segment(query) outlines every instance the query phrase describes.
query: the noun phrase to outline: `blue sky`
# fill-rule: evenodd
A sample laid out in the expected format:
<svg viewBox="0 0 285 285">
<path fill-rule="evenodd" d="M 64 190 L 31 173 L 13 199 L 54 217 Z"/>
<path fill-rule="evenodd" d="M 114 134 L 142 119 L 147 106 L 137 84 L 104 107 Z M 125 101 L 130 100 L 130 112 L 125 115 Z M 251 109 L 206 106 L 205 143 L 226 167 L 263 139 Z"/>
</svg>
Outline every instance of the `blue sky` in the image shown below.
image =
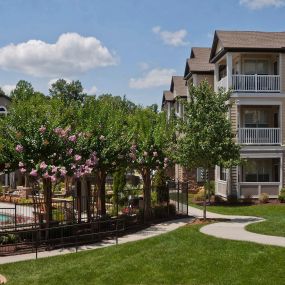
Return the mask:
<svg viewBox="0 0 285 285">
<path fill-rule="evenodd" d="M 284 31 L 285 0 L 203 0 L 198 1 L 184 0 L 110 0 L 106 1 L 84 0 L 0 0 L 0 86 L 8 92 L 21 79 L 31 82 L 36 89 L 48 94 L 49 84 L 58 78 L 65 78 L 69 80 L 80 80 L 88 93 L 93 94 L 111 93 L 115 95 L 125 95 L 134 102 L 146 105 L 156 103 L 161 104 L 162 91 L 169 88 L 171 74 L 183 75 L 185 63 L 192 46 L 211 46 L 214 29 L 241 30 Z"/>
</svg>

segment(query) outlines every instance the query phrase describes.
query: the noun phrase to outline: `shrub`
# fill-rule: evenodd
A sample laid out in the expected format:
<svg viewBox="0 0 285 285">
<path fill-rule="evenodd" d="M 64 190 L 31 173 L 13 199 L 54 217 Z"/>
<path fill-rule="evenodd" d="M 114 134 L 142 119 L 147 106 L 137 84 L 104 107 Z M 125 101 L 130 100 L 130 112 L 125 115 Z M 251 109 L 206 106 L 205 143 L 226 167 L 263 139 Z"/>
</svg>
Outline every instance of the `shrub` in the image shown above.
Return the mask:
<svg viewBox="0 0 285 285">
<path fill-rule="evenodd" d="M 13 234 L 6 234 L 8 235 L 4 235 L 0 237 L 0 243 L 1 245 L 8 244 L 13 244 L 18 242 L 19 241 L 19 237 L 17 235 Z"/>
<path fill-rule="evenodd" d="M 238 202 L 238 200 L 237 195 L 233 194 L 232 194 L 228 196 L 227 199 L 228 203 L 231 204 L 237 204 Z"/>
<path fill-rule="evenodd" d="M 264 204 L 268 202 L 269 200 L 269 195 L 266 193 L 261 193 L 259 196 L 259 202 Z"/>
<path fill-rule="evenodd" d="M 284 203 L 285 201 L 285 188 L 282 188 L 278 197 L 278 200 L 282 203 Z"/>
<path fill-rule="evenodd" d="M 169 204 L 168 206 L 166 205 L 157 205 L 154 207 L 152 209 L 153 218 L 156 219 L 163 218 L 174 217 L 176 214 L 176 208 L 174 204 Z"/>
<path fill-rule="evenodd" d="M 252 204 L 253 202 L 253 200 L 252 195 L 248 194 L 250 195 L 246 195 L 243 199 L 243 202 L 246 204 Z"/>
<path fill-rule="evenodd" d="M 202 187 L 200 187 L 200 189 L 196 195 L 195 193 L 193 197 L 194 201 L 204 201 L 205 193 L 205 189 Z"/>
</svg>

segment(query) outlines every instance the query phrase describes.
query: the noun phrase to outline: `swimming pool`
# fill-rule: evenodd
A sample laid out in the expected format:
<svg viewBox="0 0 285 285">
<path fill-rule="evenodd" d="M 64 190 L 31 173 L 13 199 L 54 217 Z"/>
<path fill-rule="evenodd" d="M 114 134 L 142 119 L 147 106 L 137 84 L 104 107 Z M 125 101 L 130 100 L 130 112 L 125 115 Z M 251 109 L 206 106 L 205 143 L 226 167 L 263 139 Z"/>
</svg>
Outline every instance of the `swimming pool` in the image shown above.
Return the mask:
<svg viewBox="0 0 285 285">
<path fill-rule="evenodd" d="M 0 223 L 7 222 L 11 220 L 11 217 L 7 215 L 1 214 L 0 215 Z"/>
</svg>

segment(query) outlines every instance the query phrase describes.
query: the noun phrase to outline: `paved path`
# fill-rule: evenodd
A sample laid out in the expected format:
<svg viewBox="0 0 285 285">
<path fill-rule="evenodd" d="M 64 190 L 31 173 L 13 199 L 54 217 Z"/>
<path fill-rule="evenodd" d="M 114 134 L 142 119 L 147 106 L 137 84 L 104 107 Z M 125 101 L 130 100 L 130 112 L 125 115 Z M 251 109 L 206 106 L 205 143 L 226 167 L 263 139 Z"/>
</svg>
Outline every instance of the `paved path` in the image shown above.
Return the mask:
<svg viewBox="0 0 285 285">
<path fill-rule="evenodd" d="M 259 217 L 245 216 L 241 216 L 225 215 L 213 213 L 207 211 L 207 218 L 214 218 L 229 219 L 229 221 L 223 222 L 219 222 L 203 226 L 200 230 L 202 233 L 220 238 L 234 240 L 255 242 L 255 243 L 285 247 L 285 237 L 280 237 L 253 233 L 246 230 L 245 229 L 246 226 L 252 223 L 261 222 L 265 220 Z M 189 206 L 189 214 L 201 218 L 203 215 L 203 211 L 199 209 Z"/>
<path fill-rule="evenodd" d="M 185 225 L 194 220 L 190 217 L 188 218 L 169 221 L 155 225 L 141 231 L 118 238 L 118 244 L 121 244 L 129 242 L 141 240 L 159 235 L 175 230 L 180 227 Z M 13 256 L 1 257 L 0 260 L 0 264 L 10 263 L 20 261 L 31 260 L 36 258 L 35 252 L 29 254 L 17 255 Z M 61 249 L 49 251 L 39 252 L 38 254 L 38 258 L 42 258 L 47 257 L 54 256 L 76 252 L 76 248 L 74 246 L 73 248 Z M 111 246 L 116 244 L 116 240 L 105 240 L 99 243 L 92 244 L 90 245 L 86 245 L 78 247 L 78 251 L 91 250 Z"/>
</svg>

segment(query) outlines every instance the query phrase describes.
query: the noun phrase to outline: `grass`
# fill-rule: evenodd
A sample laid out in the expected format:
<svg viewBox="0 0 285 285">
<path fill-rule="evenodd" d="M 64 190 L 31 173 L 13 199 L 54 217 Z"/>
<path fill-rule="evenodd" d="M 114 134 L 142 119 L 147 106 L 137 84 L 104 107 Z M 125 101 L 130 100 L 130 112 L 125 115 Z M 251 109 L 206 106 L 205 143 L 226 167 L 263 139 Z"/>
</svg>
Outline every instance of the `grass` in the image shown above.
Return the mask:
<svg viewBox="0 0 285 285">
<path fill-rule="evenodd" d="M 217 205 L 208 206 L 206 210 L 216 213 L 230 215 L 253 216 L 262 217 L 266 219 L 266 221 L 249 225 L 247 226 L 247 230 L 258 233 L 269 235 L 281 236 L 285 237 L 285 204 L 273 204 L 267 203 L 269 204 L 245 205 Z M 202 207 L 191 203 L 191 205 L 202 209 Z"/>
<path fill-rule="evenodd" d="M 33 285 L 38 284 L 55 285 L 124 284 L 163 284 L 216 285 L 273 284 L 285 284 L 284 272 L 285 264 L 285 248 L 260 245 L 252 243 L 224 240 L 204 235 L 199 232 L 199 225 L 183 227 L 173 232 L 141 241 L 90 251 L 49 258 L 4 265 L 0 265 L 0 273 L 8 278 L 8 285 Z"/>
</svg>

